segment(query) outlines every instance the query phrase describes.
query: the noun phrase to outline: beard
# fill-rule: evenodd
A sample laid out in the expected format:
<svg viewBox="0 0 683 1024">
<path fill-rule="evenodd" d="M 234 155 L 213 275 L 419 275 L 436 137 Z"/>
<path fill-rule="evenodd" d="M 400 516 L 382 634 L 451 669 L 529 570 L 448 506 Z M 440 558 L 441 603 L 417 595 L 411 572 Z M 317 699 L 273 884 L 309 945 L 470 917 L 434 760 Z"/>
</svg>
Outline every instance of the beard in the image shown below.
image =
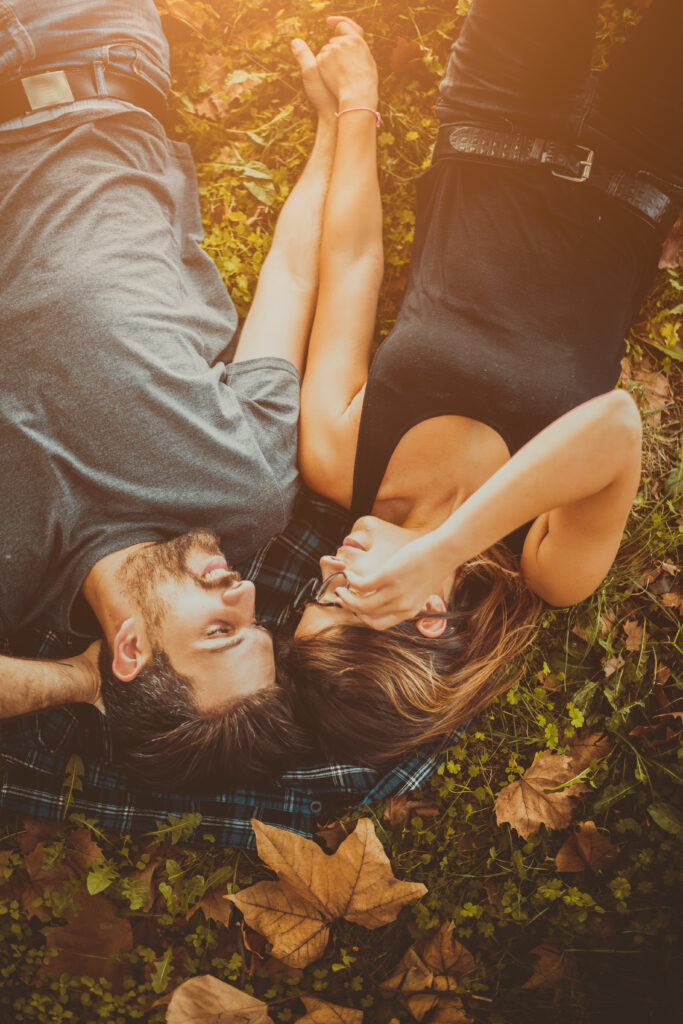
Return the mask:
<svg viewBox="0 0 683 1024">
<path fill-rule="evenodd" d="M 191 570 L 188 564 L 189 555 L 195 552 L 223 557 L 218 536 L 210 530 L 197 529 L 167 541 L 156 543 L 128 555 L 118 571 L 118 578 L 125 590 L 139 607 L 151 640 L 156 645 L 156 639 L 168 610 L 168 604 L 160 595 L 160 590 L 165 584 L 189 580 L 206 589 L 212 589 L 213 585 Z M 235 580 L 240 577 L 235 573 Z M 225 586 L 224 579 L 220 585 Z"/>
</svg>

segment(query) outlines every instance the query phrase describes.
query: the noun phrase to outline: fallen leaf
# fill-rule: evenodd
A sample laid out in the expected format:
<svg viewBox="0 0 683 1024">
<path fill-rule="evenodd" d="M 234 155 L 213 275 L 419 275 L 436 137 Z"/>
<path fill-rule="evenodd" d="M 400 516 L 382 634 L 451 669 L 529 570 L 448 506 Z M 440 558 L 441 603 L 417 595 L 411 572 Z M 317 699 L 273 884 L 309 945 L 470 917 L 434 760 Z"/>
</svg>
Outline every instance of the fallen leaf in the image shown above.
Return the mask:
<svg viewBox="0 0 683 1024">
<path fill-rule="evenodd" d="M 683 591 L 675 586 L 672 590 L 662 596 L 661 600 L 664 605 L 676 609 L 678 612 L 683 613 Z"/>
<path fill-rule="evenodd" d="M 401 824 L 414 815 L 418 815 L 424 818 L 435 818 L 440 812 L 441 808 L 438 803 L 421 800 L 411 800 L 405 794 L 394 797 L 390 797 L 386 801 L 385 810 L 382 818 L 393 826 Z"/>
<path fill-rule="evenodd" d="M 325 847 L 330 853 L 334 853 L 342 842 L 352 831 L 355 826 L 355 822 L 348 825 L 340 821 L 336 821 L 330 824 L 322 826 L 318 826 L 316 833 L 317 837 L 322 840 Z"/>
<path fill-rule="evenodd" d="M 674 269 L 683 265 L 683 218 L 680 218 L 674 225 L 669 233 L 662 246 L 659 262 L 659 269 Z M 644 5 L 642 0 L 640 0 L 640 5 Z"/>
<path fill-rule="evenodd" d="M 206 920 L 218 921 L 227 927 L 230 922 L 232 914 L 232 905 L 228 900 L 227 895 L 222 891 L 216 888 L 209 891 L 188 911 L 187 919 L 196 911 L 201 909 Z"/>
<path fill-rule="evenodd" d="M 665 664 L 660 664 L 657 669 L 656 676 L 656 684 L 659 686 L 665 686 L 671 676 L 671 670 Z"/>
<path fill-rule="evenodd" d="M 626 636 L 626 641 L 625 646 L 628 651 L 636 651 L 640 650 L 642 644 L 647 638 L 647 634 L 644 630 L 643 624 L 638 622 L 634 619 L 630 619 L 623 623 L 623 630 Z"/>
<path fill-rule="evenodd" d="M 542 826 L 555 829 L 565 828 L 570 823 L 576 799 L 589 788 L 581 783 L 576 783 L 569 789 L 554 790 L 568 782 L 575 776 L 576 771 L 569 757 L 544 751 L 525 772 L 522 778 L 510 784 L 498 793 L 495 802 L 496 821 L 500 824 L 507 821 L 525 840 Z"/>
<path fill-rule="evenodd" d="M 262 75 L 250 74 L 242 70 L 237 70 L 227 74 L 227 68 L 224 55 L 214 55 L 207 58 L 205 76 L 212 87 L 211 92 L 195 104 L 196 114 L 214 120 L 220 120 L 225 117 L 229 109 L 244 93 L 248 92 L 261 83 L 263 79 Z"/>
<path fill-rule="evenodd" d="M 555 988 L 565 975 L 562 953 L 557 945 L 551 942 L 544 942 L 531 951 L 537 958 L 537 963 L 533 974 L 521 988 L 526 989 L 533 989 L 547 987 Z"/>
<path fill-rule="evenodd" d="M 322 955 L 329 937 L 328 923 L 340 917 L 372 929 L 393 921 L 402 907 L 427 892 L 425 885 L 400 881 L 394 878 L 389 861 L 377 837 L 370 819 L 364 818 L 359 820 L 353 833 L 341 843 L 336 853 L 328 856 L 314 842 L 285 829 L 268 826 L 252 818 L 259 856 L 279 877 L 278 882 L 260 882 L 228 898 L 242 911 L 247 925 L 265 936 L 272 945 L 271 955 L 292 966 L 303 967 Z"/>
<path fill-rule="evenodd" d="M 94 978 L 104 977 L 110 980 L 120 980 L 123 966 L 112 958 L 118 953 L 131 951 L 133 945 L 133 936 L 130 921 L 119 916 L 116 906 L 102 894 L 91 896 L 83 891 L 64 915 L 67 919 L 67 924 L 50 930 L 47 934 L 46 945 L 59 950 L 59 955 L 40 970 L 50 973 L 66 973 L 72 975 L 88 975 Z"/>
<path fill-rule="evenodd" d="M 395 44 L 390 57 L 390 65 L 391 71 L 395 74 L 401 74 L 409 70 L 410 65 L 421 59 L 423 51 L 421 44 L 416 40 L 409 40 L 404 37 L 399 37 Z"/>
<path fill-rule="evenodd" d="M 51 822 L 45 822 L 29 819 L 23 819 L 24 830 L 17 835 L 17 844 L 24 855 L 32 852 L 39 843 L 56 838 L 59 832 L 59 824 Z"/>
<path fill-rule="evenodd" d="M 362 1024 L 363 1018 L 363 1012 L 352 1008 L 340 1007 L 310 996 L 300 996 L 307 1012 L 304 1017 L 298 1018 L 296 1024 Z"/>
<path fill-rule="evenodd" d="M 591 731 L 586 727 L 582 727 L 569 741 L 568 757 L 575 774 L 579 774 L 594 761 L 599 760 L 606 756 L 612 748 L 612 742 L 605 732 Z"/>
<path fill-rule="evenodd" d="M 620 668 L 625 664 L 623 657 L 620 655 L 616 655 L 604 661 L 603 666 L 603 673 L 605 678 L 609 678 Z"/>
<path fill-rule="evenodd" d="M 614 613 L 608 610 L 602 612 L 600 615 L 600 631 L 602 636 L 608 636 L 612 630 L 616 622 L 616 617 Z"/>
<path fill-rule="evenodd" d="M 587 868 L 595 872 L 601 869 L 615 858 L 619 851 L 604 834 L 599 832 L 593 820 L 578 824 L 577 828 L 565 842 L 556 855 L 555 864 L 558 871 L 563 872 L 575 872 L 582 871 Z"/>
<path fill-rule="evenodd" d="M 455 993 L 463 975 L 474 968 L 474 958 L 467 948 L 455 937 L 455 926 L 452 921 L 444 923 L 437 933 L 428 941 L 420 941 L 408 949 L 399 963 L 395 972 L 381 987 L 385 994 L 399 996 L 416 1019 L 421 1022 L 429 1013 L 429 1021 L 456 1022 L 466 1022 L 470 1019 L 465 1012 L 460 999 Z"/>
<path fill-rule="evenodd" d="M 273 1024 L 267 1012 L 267 1004 L 210 975 L 199 975 L 188 980 L 176 988 L 171 995 L 166 1018 L 166 1024 Z"/>
</svg>

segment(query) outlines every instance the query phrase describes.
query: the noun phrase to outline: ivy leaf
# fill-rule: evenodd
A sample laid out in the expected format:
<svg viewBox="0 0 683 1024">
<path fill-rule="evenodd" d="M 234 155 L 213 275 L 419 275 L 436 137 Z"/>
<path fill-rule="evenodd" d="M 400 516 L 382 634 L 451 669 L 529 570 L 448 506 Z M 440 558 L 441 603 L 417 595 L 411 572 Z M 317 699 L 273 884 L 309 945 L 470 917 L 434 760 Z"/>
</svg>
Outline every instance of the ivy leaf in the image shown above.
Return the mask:
<svg viewBox="0 0 683 1024">
<path fill-rule="evenodd" d="M 267 1004 L 210 975 L 200 975 L 185 982 L 173 991 L 168 1007 L 165 1024 L 237 1024 L 274 1024 L 267 1013 Z"/>
<path fill-rule="evenodd" d="M 401 907 L 427 892 L 425 885 L 398 881 L 393 875 L 390 863 L 376 835 L 371 819 L 359 819 L 354 831 L 330 857 L 314 842 L 287 830 L 265 825 L 252 818 L 259 856 L 279 877 L 278 882 L 260 882 L 228 898 L 241 910 L 249 927 L 264 935 L 272 945 L 272 955 L 291 966 L 302 967 L 321 957 L 329 937 L 328 923 L 340 917 L 372 929 L 394 921 Z"/>
<path fill-rule="evenodd" d="M 618 849 L 604 834 L 599 832 L 593 820 L 578 824 L 577 828 L 565 842 L 556 855 L 555 862 L 557 870 L 561 872 L 577 872 L 589 869 L 594 872 L 600 870 L 613 860 L 618 854 Z"/>
<path fill-rule="evenodd" d="M 583 783 L 576 783 L 569 789 L 561 788 L 577 774 L 569 757 L 544 751 L 536 759 L 521 779 L 512 783 L 499 792 L 495 801 L 496 821 L 500 824 L 507 821 L 524 839 L 537 832 L 541 825 L 554 829 L 564 828 L 569 825 L 577 798 L 589 789 Z"/>
<path fill-rule="evenodd" d="M 352 1008 L 338 1006 L 323 1001 L 314 997 L 303 995 L 301 999 L 307 1012 L 303 1017 L 297 1019 L 296 1024 L 362 1024 L 363 1018 L 363 1012 Z"/>
</svg>

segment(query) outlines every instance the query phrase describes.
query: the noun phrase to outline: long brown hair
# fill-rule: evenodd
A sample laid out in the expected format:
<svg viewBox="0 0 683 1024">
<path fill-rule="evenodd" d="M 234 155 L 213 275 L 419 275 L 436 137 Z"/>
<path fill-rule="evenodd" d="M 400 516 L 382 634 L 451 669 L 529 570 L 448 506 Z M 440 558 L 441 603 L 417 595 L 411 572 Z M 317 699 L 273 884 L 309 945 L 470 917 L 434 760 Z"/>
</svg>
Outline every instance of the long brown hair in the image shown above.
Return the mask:
<svg viewBox="0 0 683 1024">
<path fill-rule="evenodd" d="M 333 760 L 344 759 L 378 767 L 396 760 L 417 747 L 442 739 L 466 722 L 517 679 L 522 668 L 515 661 L 533 634 L 542 601 L 523 584 L 515 557 L 500 543 L 459 568 L 449 600 L 449 623 L 440 638 L 426 638 L 409 622 L 381 632 L 360 624 L 330 626 L 317 633 L 292 638 L 280 663 L 283 684 L 291 691 L 300 721 L 317 737 L 324 757 Z"/>
</svg>

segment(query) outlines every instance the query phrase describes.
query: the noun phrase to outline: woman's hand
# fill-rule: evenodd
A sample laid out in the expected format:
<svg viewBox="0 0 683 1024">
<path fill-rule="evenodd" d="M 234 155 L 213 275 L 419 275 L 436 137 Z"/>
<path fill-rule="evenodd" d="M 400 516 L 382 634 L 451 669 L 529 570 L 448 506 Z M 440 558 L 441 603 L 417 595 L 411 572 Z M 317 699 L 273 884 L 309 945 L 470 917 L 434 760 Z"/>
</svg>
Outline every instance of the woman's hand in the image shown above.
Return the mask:
<svg viewBox="0 0 683 1024">
<path fill-rule="evenodd" d="M 334 27 L 334 36 L 321 50 L 317 58 L 317 63 L 326 86 L 336 98 L 340 108 L 352 106 L 368 106 L 376 109 L 378 98 L 378 77 L 375 61 L 363 37 L 363 31 L 357 23 L 346 17 L 329 17 L 327 23 Z"/>
<path fill-rule="evenodd" d="M 424 610 L 432 597 L 440 594 L 445 580 L 452 582 L 453 567 L 449 563 L 435 533 L 429 533 L 407 544 L 379 566 L 372 545 L 365 550 L 344 547 L 342 557 L 349 586 L 337 588 L 336 593 L 345 608 L 355 613 L 361 621 L 375 629 L 383 630 L 417 615 Z"/>
<path fill-rule="evenodd" d="M 291 50 L 299 65 L 302 77 L 302 81 L 307 98 L 316 111 L 319 117 L 327 117 L 332 118 L 337 109 L 337 101 L 335 96 L 327 87 L 324 81 L 315 56 L 308 45 L 303 39 L 295 38 L 291 44 Z"/>
</svg>

